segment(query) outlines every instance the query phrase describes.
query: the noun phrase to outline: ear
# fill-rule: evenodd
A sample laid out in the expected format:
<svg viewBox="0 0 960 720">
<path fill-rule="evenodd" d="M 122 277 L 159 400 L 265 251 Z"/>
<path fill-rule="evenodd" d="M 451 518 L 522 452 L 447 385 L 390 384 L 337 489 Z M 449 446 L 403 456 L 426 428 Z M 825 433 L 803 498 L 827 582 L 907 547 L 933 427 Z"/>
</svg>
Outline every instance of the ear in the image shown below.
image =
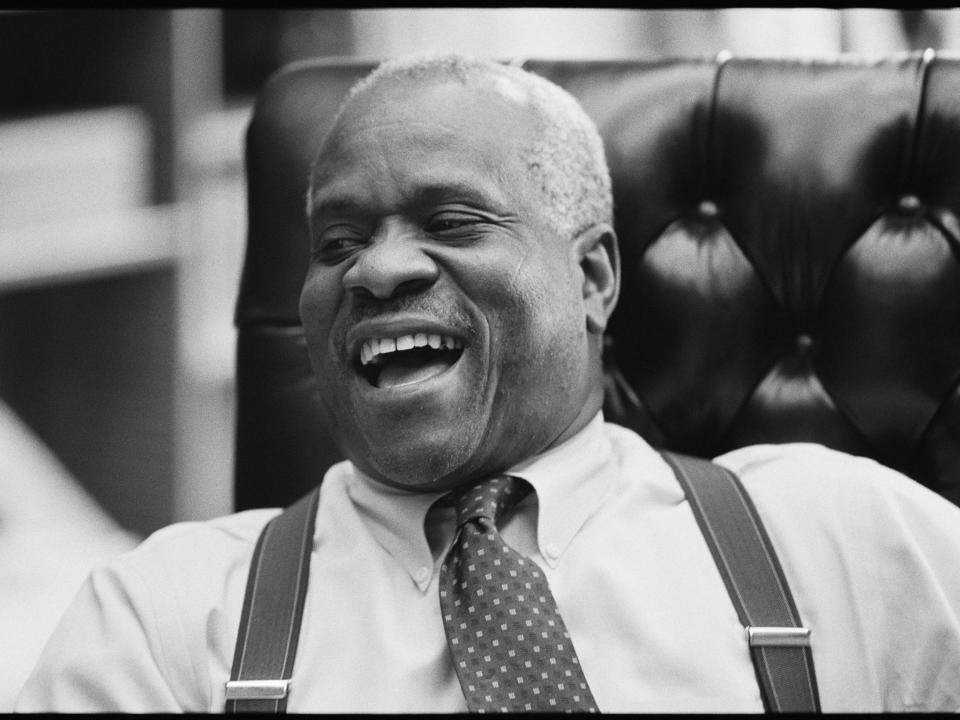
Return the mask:
<svg viewBox="0 0 960 720">
<path fill-rule="evenodd" d="M 605 331 L 608 320 L 617 302 L 620 282 L 620 264 L 618 246 L 615 233 L 610 225 L 602 223 L 590 227 L 579 234 L 572 242 L 576 260 L 582 272 L 582 288 L 588 331 L 600 335 Z"/>
</svg>

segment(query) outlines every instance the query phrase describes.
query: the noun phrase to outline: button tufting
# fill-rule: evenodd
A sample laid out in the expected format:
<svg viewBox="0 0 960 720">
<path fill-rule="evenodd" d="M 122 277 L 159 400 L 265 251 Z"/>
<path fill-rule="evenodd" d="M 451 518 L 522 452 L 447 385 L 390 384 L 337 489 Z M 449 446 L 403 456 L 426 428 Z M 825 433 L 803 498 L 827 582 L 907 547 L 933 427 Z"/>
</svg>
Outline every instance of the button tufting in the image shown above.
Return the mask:
<svg viewBox="0 0 960 720">
<path fill-rule="evenodd" d="M 711 219 L 716 217 L 719 213 L 718 207 L 712 200 L 702 200 L 699 204 L 697 209 L 699 214 L 704 218 Z"/>
<path fill-rule="evenodd" d="M 806 333 L 801 333 L 796 337 L 795 344 L 796 352 L 801 354 L 809 352 L 813 346 L 813 340 L 812 336 Z"/>
<path fill-rule="evenodd" d="M 920 209 L 921 203 L 918 197 L 912 194 L 905 194 L 899 200 L 898 207 L 901 212 L 910 213 L 915 212 Z"/>
</svg>

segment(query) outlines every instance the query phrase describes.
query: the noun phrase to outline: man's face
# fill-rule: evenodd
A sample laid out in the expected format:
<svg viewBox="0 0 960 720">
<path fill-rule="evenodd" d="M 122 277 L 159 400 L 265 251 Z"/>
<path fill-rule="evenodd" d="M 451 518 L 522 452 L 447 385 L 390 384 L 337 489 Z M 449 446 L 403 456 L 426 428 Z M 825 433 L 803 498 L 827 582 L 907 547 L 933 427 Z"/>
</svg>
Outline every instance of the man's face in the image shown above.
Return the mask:
<svg viewBox="0 0 960 720">
<path fill-rule="evenodd" d="M 583 300 L 583 276 L 571 239 L 549 232 L 539 191 L 531 186 L 521 150 L 533 137 L 536 125 L 529 111 L 496 91 L 468 89 L 453 83 L 417 85 L 404 81 L 357 98 L 344 114 L 316 169 L 312 199 L 312 259 L 299 304 L 310 356 L 329 423 L 347 456 L 365 473 L 386 484 L 410 489 L 441 490 L 503 470 L 569 436 L 596 412 L 596 375 L 590 355 Z"/>
</svg>

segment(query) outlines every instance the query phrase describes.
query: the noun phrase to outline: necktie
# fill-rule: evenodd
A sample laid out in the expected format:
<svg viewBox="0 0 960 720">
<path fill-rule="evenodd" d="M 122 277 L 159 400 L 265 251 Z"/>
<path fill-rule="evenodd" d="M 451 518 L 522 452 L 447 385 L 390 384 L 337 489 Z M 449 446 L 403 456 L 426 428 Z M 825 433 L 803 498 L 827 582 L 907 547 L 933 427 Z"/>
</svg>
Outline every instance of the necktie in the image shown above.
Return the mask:
<svg viewBox="0 0 960 720">
<path fill-rule="evenodd" d="M 499 477 L 475 485 L 456 496 L 457 536 L 440 570 L 440 602 L 450 652 L 470 711 L 598 711 L 544 574 L 535 563 L 510 548 L 501 538 L 495 522 L 529 492 L 529 486 L 514 477 Z"/>
</svg>

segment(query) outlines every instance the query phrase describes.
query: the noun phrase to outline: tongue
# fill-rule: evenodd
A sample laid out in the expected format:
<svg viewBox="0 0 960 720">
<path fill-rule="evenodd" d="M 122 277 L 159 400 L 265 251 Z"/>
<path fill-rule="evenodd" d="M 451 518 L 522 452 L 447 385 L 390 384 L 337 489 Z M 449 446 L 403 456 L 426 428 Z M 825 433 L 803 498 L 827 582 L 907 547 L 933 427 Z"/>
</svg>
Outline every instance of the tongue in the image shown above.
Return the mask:
<svg viewBox="0 0 960 720">
<path fill-rule="evenodd" d="M 380 371 L 377 386 L 381 388 L 392 388 L 419 382 L 442 373 L 452 365 L 451 359 L 444 355 L 438 355 L 425 359 L 421 356 L 415 357 L 412 352 L 408 358 L 407 353 L 397 353 L 395 357 L 391 358 Z"/>
</svg>

